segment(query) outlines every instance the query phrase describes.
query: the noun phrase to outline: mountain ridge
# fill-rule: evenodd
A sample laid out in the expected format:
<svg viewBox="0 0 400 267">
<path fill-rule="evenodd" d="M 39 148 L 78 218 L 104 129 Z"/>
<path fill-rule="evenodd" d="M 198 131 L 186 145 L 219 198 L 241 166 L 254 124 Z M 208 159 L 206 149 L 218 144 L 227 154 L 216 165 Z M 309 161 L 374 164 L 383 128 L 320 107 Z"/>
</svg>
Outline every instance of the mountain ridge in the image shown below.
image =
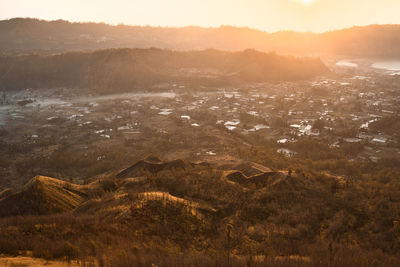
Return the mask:
<svg viewBox="0 0 400 267">
<path fill-rule="evenodd" d="M 289 54 L 305 56 L 330 56 L 380 58 L 391 57 L 400 58 L 400 25 L 379 25 L 359 26 L 320 33 L 285 31 L 270 33 L 250 28 L 227 26 L 221 26 L 217 28 L 205 28 L 194 26 L 189 26 L 180 28 L 166 27 L 136 26 L 119 25 L 115 26 L 102 23 L 73 23 L 63 20 L 50 21 L 28 18 L 16 18 L 0 21 L 0 50 L 4 53 L 25 53 L 31 51 L 61 52 L 79 50 L 90 50 L 127 47 L 132 48 L 149 48 L 154 47 L 167 49 L 186 50 L 201 50 L 211 48 L 221 50 L 238 51 L 250 48 L 266 52 L 275 51 L 281 54 Z"/>
</svg>

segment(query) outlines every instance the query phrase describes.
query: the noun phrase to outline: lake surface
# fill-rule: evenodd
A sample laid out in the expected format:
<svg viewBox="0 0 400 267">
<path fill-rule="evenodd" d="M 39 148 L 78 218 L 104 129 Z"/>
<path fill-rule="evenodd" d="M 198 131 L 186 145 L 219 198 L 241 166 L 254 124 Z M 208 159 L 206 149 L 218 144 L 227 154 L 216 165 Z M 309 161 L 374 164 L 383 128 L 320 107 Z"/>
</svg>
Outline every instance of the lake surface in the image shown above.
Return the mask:
<svg viewBox="0 0 400 267">
<path fill-rule="evenodd" d="M 400 75 L 400 60 L 383 60 L 381 61 L 377 61 L 371 64 L 370 67 L 378 70 L 382 70 L 387 71 L 388 74 L 393 75 Z M 360 65 L 351 60 L 341 60 L 337 62 L 336 61 L 336 66 L 346 67 L 351 68 L 356 68 Z"/>
<path fill-rule="evenodd" d="M 388 70 L 389 71 L 400 71 L 400 60 L 392 60 L 390 61 L 379 61 L 372 64 L 371 67 L 378 69 Z"/>
</svg>

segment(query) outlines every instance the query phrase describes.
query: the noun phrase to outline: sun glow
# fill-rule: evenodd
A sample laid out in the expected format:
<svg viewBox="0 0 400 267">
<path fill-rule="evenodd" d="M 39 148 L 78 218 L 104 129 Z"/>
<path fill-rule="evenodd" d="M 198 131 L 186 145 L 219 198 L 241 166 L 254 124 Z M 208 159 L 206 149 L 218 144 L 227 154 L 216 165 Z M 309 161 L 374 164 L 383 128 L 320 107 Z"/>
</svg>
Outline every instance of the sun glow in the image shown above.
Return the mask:
<svg viewBox="0 0 400 267">
<path fill-rule="evenodd" d="M 222 25 L 231 25 L 258 29 L 269 32 L 273 32 L 285 30 L 321 32 L 351 27 L 355 25 L 362 26 L 372 24 L 400 24 L 399 12 L 400 8 L 400 0 L 264 0 L 168 0 L 148 0 L 144 1 L 136 0 L 56 0 L 0 0 L 0 21 L 16 17 L 27 17 L 54 20 L 62 19 L 74 22 L 103 22 L 115 25 L 121 24 L 178 27 L 183 27 L 189 25 L 207 27 L 218 27 Z"/>
<path fill-rule="evenodd" d="M 314 0 L 298 0 L 305 5 L 307 5 L 311 4 Z"/>
</svg>

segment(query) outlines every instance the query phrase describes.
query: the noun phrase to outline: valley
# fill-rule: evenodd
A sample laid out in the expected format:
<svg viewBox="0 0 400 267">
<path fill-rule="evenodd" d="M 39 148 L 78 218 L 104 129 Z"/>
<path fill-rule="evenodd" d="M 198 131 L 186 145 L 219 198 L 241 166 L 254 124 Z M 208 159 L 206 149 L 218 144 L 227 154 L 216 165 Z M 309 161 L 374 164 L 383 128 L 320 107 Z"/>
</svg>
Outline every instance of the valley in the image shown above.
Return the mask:
<svg viewBox="0 0 400 267">
<path fill-rule="evenodd" d="M 149 266 L 153 267 L 186 266 L 273 267 L 400 266 L 400 120 L 399 25 L 373 25 L 319 33 L 282 31 L 269 33 L 253 29 L 228 26 L 205 28 L 192 26 L 183 28 L 75 23 L 24 18 L 0 20 L 0 266 L 55 266 L 112 267 Z M 304 11 L 319 6 L 319 1 L 296 0 L 286 3 Z"/>
<path fill-rule="evenodd" d="M 335 73 L 308 81 L 272 83 L 255 83 L 232 87 L 209 87 L 186 84 L 164 84 L 130 93 L 100 94 L 86 90 L 68 88 L 52 89 L 27 89 L 16 92 L 8 92 L 0 113 L 4 125 L 1 130 L 3 152 L 0 159 L 2 163 L 0 186 L 19 186 L 37 174 L 70 179 L 82 183 L 87 179 L 118 170 L 132 162 L 153 154 L 170 160 L 180 158 L 196 161 L 222 156 L 239 157 L 240 150 L 247 150 L 255 146 L 267 146 L 277 154 L 287 158 L 320 160 L 341 159 L 374 164 L 387 160 L 398 162 L 400 155 L 398 128 L 399 100 L 397 77 L 369 69 L 352 70 L 350 75 L 340 73 L 348 67 L 335 66 Z M 344 171 L 327 170 L 348 177 L 354 176 Z"/>
</svg>

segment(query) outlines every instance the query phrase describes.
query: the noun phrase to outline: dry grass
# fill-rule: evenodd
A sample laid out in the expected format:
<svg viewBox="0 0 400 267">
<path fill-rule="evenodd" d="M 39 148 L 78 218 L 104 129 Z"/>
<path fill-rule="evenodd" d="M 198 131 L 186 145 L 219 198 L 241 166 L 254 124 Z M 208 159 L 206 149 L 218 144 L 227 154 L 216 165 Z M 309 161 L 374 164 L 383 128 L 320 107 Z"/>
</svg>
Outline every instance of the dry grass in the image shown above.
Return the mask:
<svg viewBox="0 0 400 267">
<path fill-rule="evenodd" d="M 21 267 L 41 267 L 45 266 L 58 267 L 76 267 L 81 266 L 83 265 L 79 265 L 77 261 L 69 261 L 71 262 L 64 261 L 46 260 L 38 258 L 35 258 L 27 256 L 22 256 L 12 257 L 4 255 L 0 255 L 0 266 Z"/>
</svg>

